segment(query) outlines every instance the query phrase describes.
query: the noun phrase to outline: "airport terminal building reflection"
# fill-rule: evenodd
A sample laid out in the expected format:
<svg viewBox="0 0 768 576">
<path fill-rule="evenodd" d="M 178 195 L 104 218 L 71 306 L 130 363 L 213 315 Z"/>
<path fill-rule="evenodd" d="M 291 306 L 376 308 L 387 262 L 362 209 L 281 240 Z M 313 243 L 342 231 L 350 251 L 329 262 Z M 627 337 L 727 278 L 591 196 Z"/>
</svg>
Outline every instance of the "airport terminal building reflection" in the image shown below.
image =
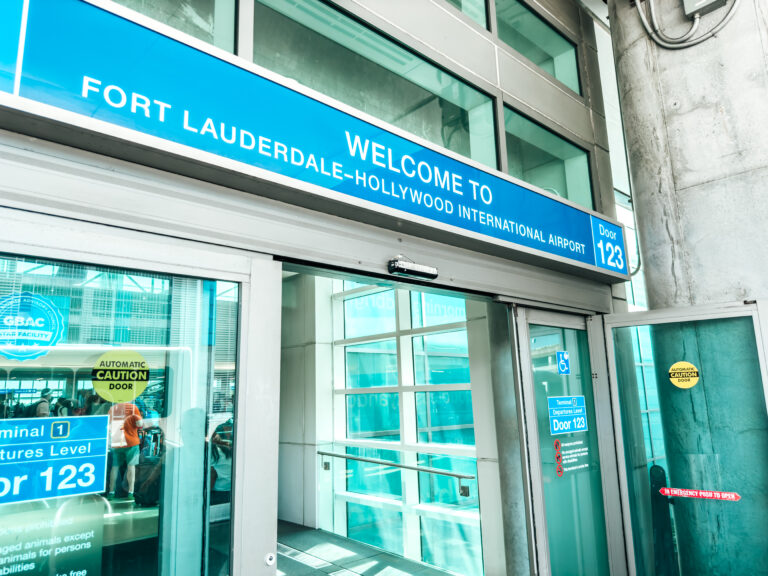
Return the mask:
<svg viewBox="0 0 768 576">
<path fill-rule="evenodd" d="M 767 441 L 760 305 L 629 315 L 625 285 L 636 258 L 630 214 L 622 185 L 613 186 L 598 56 L 607 33 L 572 1 L 426 0 L 409 5 L 365 0 L 10 0 L 0 4 L 0 500 L 0 574 L 155 575 L 452 574 L 456 575 L 686 574 L 690 543 L 714 526 L 743 524 L 750 531 L 720 531 L 711 556 L 725 559 L 737 540 L 758 550 L 767 515 L 764 471 L 747 473 L 743 450 L 763 453 Z M 729 372 L 691 344 L 701 333 L 721 334 L 743 368 L 739 395 L 722 399 Z M 750 427 L 748 447 L 735 447 L 720 425 L 735 406 Z M 391 259 L 422 271 L 422 275 L 389 274 Z M 690 404 L 710 407 L 707 421 L 685 415 Z M 741 569 L 760 573 L 754 558 L 744 554 Z"/>
</svg>

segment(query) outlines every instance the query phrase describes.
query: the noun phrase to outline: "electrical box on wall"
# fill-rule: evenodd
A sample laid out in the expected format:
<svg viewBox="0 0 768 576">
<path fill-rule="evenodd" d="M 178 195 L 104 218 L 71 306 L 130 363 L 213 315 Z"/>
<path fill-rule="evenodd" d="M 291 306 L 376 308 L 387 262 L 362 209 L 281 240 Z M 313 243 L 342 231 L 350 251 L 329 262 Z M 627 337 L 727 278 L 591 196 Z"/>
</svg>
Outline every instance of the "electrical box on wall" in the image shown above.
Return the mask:
<svg viewBox="0 0 768 576">
<path fill-rule="evenodd" d="M 687 17 L 691 18 L 696 14 L 703 15 L 725 6 L 728 0 L 683 0 L 684 10 Z"/>
</svg>

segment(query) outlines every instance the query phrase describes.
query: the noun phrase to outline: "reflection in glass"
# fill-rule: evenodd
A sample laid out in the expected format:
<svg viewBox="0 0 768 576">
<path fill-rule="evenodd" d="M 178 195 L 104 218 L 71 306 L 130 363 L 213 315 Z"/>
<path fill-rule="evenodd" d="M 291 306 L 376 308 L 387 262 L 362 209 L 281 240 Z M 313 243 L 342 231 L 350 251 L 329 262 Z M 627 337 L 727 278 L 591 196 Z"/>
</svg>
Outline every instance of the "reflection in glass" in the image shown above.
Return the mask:
<svg viewBox="0 0 768 576">
<path fill-rule="evenodd" d="M 768 453 L 768 423 L 760 357 L 752 316 L 613 328 L 614 346 L 629 499 L 637 575 L 718 573 L 755 574 L 764 569 L 764 526 L 768 525 L 768 502 L 765 498 L 765 487 L 768 483 L 768 468 L 752 455 Z M 720 502 L 699 498 L 668 498 L 659 494 L 659 486 L 739 493 L 740 502 Z M 680 361 L 689 362 L 698 368 L 699 381 L 687 390 L 673 385 L 669 378 L 669 367 Z M 644 379 L 637 379 L 636 366 L 639 358 L 644 364 Z M 638 400 L 647 397 L 647 412 Z"/>
<path fill-rule="evenodd" d="M 347 528 L 348 537 L 399 555 L 403 554 L 402 512 L 390 510 L 385 508 L 348 502 L 346 506 Z"/>
<path fill-rule="evenodd" d="M 190 35 L 228 51 L 234 53 L 236 0 L 115 0 L 120 4 L 137 11 Z"/>
<path fill-rule="evenodd" d="M 576 46 L 559 33 L 543 19 L 519 0 L 495 0 L 499 38 L 531 61 L 541 69 L 561 82 L 575 92 L 580 93 L 576 50 Z"/>
<path fill-rule="evenodd" d="M 485 0 L 447 0 L 448 3 L 456 7 L 483 27 L 486 27 L 487 23 Z"/>
<path fill-rule="evenodd" d="M 364 296 L 349 299 L 344 301 L 344 334 L 346 338 L 353 338 L 395 331 L 395 302 L 393 289 Z"/>
<path fill-rule="evenodd" d="M 346 376 L 346 388 L 363 388 L 383 386 L 398 386 L 396 340 L 385 340 L 381 341 L 349 346 L 345 346 Z"/>
<path fill-rule="evenodd" d="M 466 321 L 466 306 L 465 299 L 439 294 L 411 291 L 411 307 L 412 327 L 417 328 Z"/>
<path fill-rule="evenodd" d="M 419 385 L 452 384 L 470 384 L 470 378 L 468 345 L 466 329 L 452 332 L 429 335 L 413 338 L 414 384 Z"/>
<path fill-rule="evenodd" d="M 400 440 L 399 395 L 395 393 L 383 393 L 381 394 L 355 394 L 346 396 L 347 420 L 347 438 L 385 440 Z"/>
<path fill-rule="evenodd" d="M 104 492 L 3 505 L 4 524 L 23 527 L 40 559 L 51 532 L 35 527 L 55 525 L 62 536 L 76 529 L 93 534 L 88 539 L 88 553 L 80 556 L 73 568 L 107 576 L 130 574 L 220 574 L 229 572 L 230 505 L 215 506 L 217 502 L 229 502 L 234 425 L 232 404 L 236 370 L 238 288 L 236 284 L 128 270 L 5 256 L 0 259 L 0 301 L 7 302 L 21 292 L 51 302 L 61 319 L 61 338 L 42 354 L 22 361 L 7 359 L 25 348 L 19 334 L 0 333 L 0 416 L 32 417 L 74 427 L 87 417 L 106 416 L 103 433 L 108 449 L 106 468 L 96 479 L 80 478 L 81 484 Z M 106 357 L 116 369 L 129 356 L 134 363 L 120 376 L 107 377 L 97 369 Z M 5 310 L 2 317 L 35 319 L 28 309 Z M 61 558 L 56 569 L 70 573 Z M 7 545 L 0 533 L 0 547 Z M 184 547 L 175 545 L 181 537 Z"/>
<path fill-rule="evenodd" d="M 416 392 L 416 404 L 418 441 L 433 443 L 474 445 L 475 441 L 472 406 L 471 391 Z"/>
<path fill-rule="evenodd" d="M 482 574 L 483 570 L 476 460 L 472 458 L 451 457 L 442 455 L 419 454 L 418 461 L 420 466 L 441 469 L 475 477 L 475 480 L 459 479 L 453 477 L 419 472 L 419 489 L 420 503 L 434 505 L 450 510 L 461 511 L 461 514 L 449 519 L 423 515 L 420 520 L 422 535 L 422 554 L 424 561 L 444 568 L 459 574 Z M 469 490 L 468 496 L 461 496 L 459 488 L 461 484 Z"/>
<path fill-rule="evenodd" d="M 510 109 L 504 107 L 505 133 L 507 144 L 508 174 L 587 208 L 593 208 L 588 156 L 584 150 Z"/>
<path fill-rule="evenodd" d="M 346 491 L 402 500 L 402 477 L 400 468 L 349 459 L 346 463 Z M 384 450 L 372 448 L 352 447 L 346 447 L 346 454 L 378 460 L 383 460 L 395 463 L 400 463 L 401 459 L 399 452 L 392 450 Z"/>
<path fill-rule="evenodd" d="M 363 25 L 318 0 L 259 0 L 255 6 L 254 62 L 269 69 L 427 140 L 492 167 L 496 167 L 493 106 L 490 98 Z"/>
</svg>

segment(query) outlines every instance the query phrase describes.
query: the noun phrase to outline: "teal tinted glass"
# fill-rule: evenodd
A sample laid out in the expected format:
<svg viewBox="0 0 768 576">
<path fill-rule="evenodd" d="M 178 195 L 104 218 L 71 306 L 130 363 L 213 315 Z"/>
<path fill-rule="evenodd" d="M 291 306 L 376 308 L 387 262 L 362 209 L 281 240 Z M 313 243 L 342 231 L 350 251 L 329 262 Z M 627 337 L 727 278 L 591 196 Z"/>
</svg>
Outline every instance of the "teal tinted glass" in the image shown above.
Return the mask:
<svg viewBox="0 0 768 576">
<path fill-rule="evenodd" d="M 116 2 L 206 42 L 233 53 L 235 48 L 235 28 L 236 0 L 116 0 Z"/>
<path fill-rule="evenodd" d="M 475 441 L 471 391 L 416 392 L 417 433 L 419 442 L 434 443 L 474 445 Z"/>
<path fill-rule="evenodd" d="M 557 31 L 541 17 L 519 0 L 495 0 L 499 39 L 530 60 L 541 69 L 561 82 L 575 92 L 580 93 L 576 46 Z"/>
<path fill-rule="evenodd" d="M 452 384 L 470 384 L 470 376 L 468 343 L 466 330 L 413 337 L 414 384 L 419 385 Z"/>
<path fill-rule="evenodd" d="M 450 520 L 426 516 L 421 516 L 420 520 L 423 561 L 448 570 L 453 574 L 482 575 L 483 571 L 481 532 L 479 522 Z"/>
<path fill-rule="evenodd" d="M 765 574 L 765 528 L 768 524 L 768 466 L 754 454 L 768 454 L 768 414 L 753 316 L 613 328 L 613 339 L 630 512 L 634 545 L 635 571 L 639 576 L 705 574 Z M 671 366 L 682 360 L 694 365 L 699 379 L 691 388 L 679 388 L 668 377 Z M 636 379 L 636 358 L 639 354 L 656 370 L 654 384 Z M 704 491 L 691 497 L 668 496 L 660 491 L 665 488 Z M 724 501 L 723 494 L 738 494 L 738 501 Z M 642 408 L 641 397 L 646 396 L 649 410 Z"/>
<path fill-rule="evenodd" d="M 383 393 L 379 394 L 355 394 L 346 396 L 347 416 L 347 437 L 354 439 L 367 439 L 392 441 L 400 439 L 400 421 L 399 398 L 397 393 Z"/>
<path fill-rule="evenodd" d="M 446 295 L 411 291 L 411 319 L 413 328 L 417 328 L 466 321 L 466 305 L 464 299 Z"/>
<path fill-rule="evenodd" d="M 254 62 L 309 87 L 436 144 L 495 168 L 496 155 L 493 106 L 490 98 L 363 25 L 317 0 L 259 0 L 255 6 Z"/>
<path fill-rule="evenodd" d="M 455 511 L 456 515 L 449 518 L 425 515 L 421 517 L 422 556 L 424 561 L 441 567 L 458 574 L 482 574 L 483 570 L 476 460 L 472 458 L 451 457 L 442 455 L 418 454 L 418 466 L 441 469 L 473 477 L 475 479 L 463 479 L 431 473 L 419 472 L 419 500 L 421 504 L 427 504 L 450 514 Z M 460 487 L 464 487 L 468 491 L 466 496 L 462 495 Z"/>
<path fill-rule="evenodd" d="M 347 483 L 346 490 L 350 492 L 359 493 L 382 497 L 392 498 L 402 500 L 402 480 L 401 469 L 380 464 L 348 459 L 346 463 L 346 477 Z M 383 450 L 371 448 L 353 447 L 347 447 L 345 452 L 349 455 L 378 460 L 382 460 L 399 463 L 401 459 L 401 453 L 391 450 Z"/>
<path fill-rule="evenodd" d="M 344 333 L 346 338 L 353 338 L 375 334 L 394 332 L 395 328 L 395 302 L 394 291 L 390 290 L 350 299 L 344 302 Z"/>
<path fill-rule="evenodd" d="M 346 506 L 347 532 L 348 537 L 397 554 L 403 555 L 403 547 L 402 512 L 391 510 L 383 507 L 348 502 Z"/>
<path fill-rule="evenodd" d="M 450 4 L 457 8 L 483 27 L 487 27 L 487 20 L 485 0 L 445 0 Z"/>
<path fill-rule="evenodd" d="M 584 150 L 510 109 L 505 107 L 505 133 L 507 145 L 508 173 L 517 178 L 588 208 L 593 208 L 592 193 L 588 154 Z"/>
<path fill-rule="evenodd" d="M 346 375 L 346 388 L 366 388 L 382 386 L 398 386 L 396 341 L 392 340 L 381 341 L 349 346 L 345 347 Z"/>
<path fill-rule="evenodd" d="M 530 343 L 543 482 L 542 481 L 552 572 L 553 576 L 608 576 L 609 570 L 599 453 L 596 427 L 588 339 L 586 331 L 548 326 L 530 325 Z M 586 411 L 586 430 L 570 432 L 567 427 L 556 427 L 551 424 L 553 420 L 551 405 L 562 406 L 557 401 L 578 404 L 580 399 Z M 565 374 L 559 367 L 558 353 L 568 353 L 571 368 Z M 570 426 L 579 426 L 574 418 Z"/>
</svg>

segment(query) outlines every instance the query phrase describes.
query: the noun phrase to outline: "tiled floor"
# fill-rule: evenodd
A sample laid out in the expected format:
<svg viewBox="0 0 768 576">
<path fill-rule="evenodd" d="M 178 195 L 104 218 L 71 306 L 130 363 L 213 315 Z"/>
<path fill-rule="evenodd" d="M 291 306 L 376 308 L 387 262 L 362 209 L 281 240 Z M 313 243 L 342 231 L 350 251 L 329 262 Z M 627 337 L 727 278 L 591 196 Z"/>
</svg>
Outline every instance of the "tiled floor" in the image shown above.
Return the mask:
<svg viewBox="0 0 768 576">
<path fill-rule="evenodd" d="M 278 522 L 278 551 L 277 572 L 278 576 L 309 576 L 313 575 L 350 576 L 445 576 L 449 573 L 384 552 L 379 549 L 326 532 L 284 522 Z"/>
</svg>

